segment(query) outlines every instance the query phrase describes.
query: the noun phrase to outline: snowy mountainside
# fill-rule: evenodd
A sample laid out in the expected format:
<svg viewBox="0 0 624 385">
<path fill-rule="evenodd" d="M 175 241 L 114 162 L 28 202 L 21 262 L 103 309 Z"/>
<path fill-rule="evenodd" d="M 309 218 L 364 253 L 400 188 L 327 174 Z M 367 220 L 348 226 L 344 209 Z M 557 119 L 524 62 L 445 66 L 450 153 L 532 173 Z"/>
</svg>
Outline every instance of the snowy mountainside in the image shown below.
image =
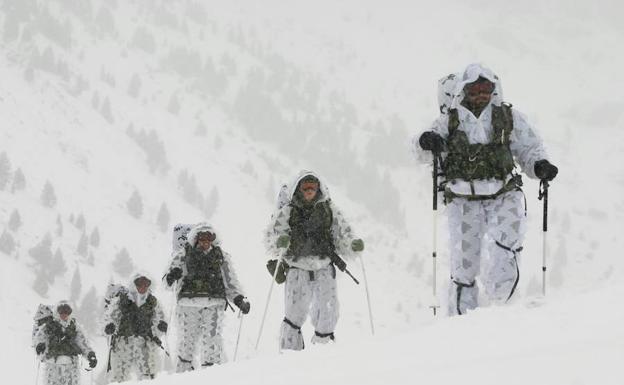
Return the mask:
<svg viewBox="0 0 624 385">
<path fill-rule="evenodd" d="M 0 257 L 2 261 L 1 326 L 15 352 L 1 351 L 0 362 L 15 373 L 32 371 L 32 352 L 28 346 L 31 318 L 37 304 L 72 298 L 104 361 L 105 340 L 95 334 L 99 300 L 109 280 L 125 283 L 129 271 L 140 268 L 160 279 L 170 255 L 170 227 L 177 222 L 211 221 L 221 232 L 225 249 L 232 255 L 254 310 L 245 322 L 242 344 L 244 358 L 275 356 L 276 325 L 282 317 L 281 290 L 275 290 L 259 355 L 252 351 L 269 282 L 264 265 L 262 233 L 272 211 L 278 187 L 301 168 L 313 168 L 328 179 L 333 197 L 364 239 L 378 335 L 388 336 L 419 328 L 430 319 L 430 171 L 409 158 L 409 136 L 427 127 L 436 115 L 436 79 L 475 61 L 483 61 L 500 74 L 507 98 L 535 124 L 561 172 L 551 190 L 549 292 L 560 297 L 614 284 L 624 271 L 618 228 L 624 216 L 621 156 L 624 99 L 612 90 L 621 78 L 622 56 L 615 54 L 622 43 L 622 27 L 612 16 L 616 2 L 604 1 L 602 6 L 531 1 L 516 5 L 477 1 L 473 7 L 454 0 L 443 5 L 393 0 L 385 7 L 365 2 L 283 2 L 121 1 L 2 0 L 0 7 L 1 38 L 0 137 Z M 529 224 L 517 301 L 539 293 L 541 274 L 541 203 L 536 200 L 537 183 L 525 180 L 529 211 Z M 340 277 L 341 315 L 337 333 L 341 344 L 349 345 L 369 334 L 363 289 Z M 447 250 L 445 223 L 440 223 L 438 289 L 444 306 Z M 236 319 L 229 315 L 225 335 L 230 346 L 235 335 Z M 171 294 L 156 286 L 157 295 L 168 306 Z M 361 278 L 357 260 L 350 269 Z"/>
</svg>

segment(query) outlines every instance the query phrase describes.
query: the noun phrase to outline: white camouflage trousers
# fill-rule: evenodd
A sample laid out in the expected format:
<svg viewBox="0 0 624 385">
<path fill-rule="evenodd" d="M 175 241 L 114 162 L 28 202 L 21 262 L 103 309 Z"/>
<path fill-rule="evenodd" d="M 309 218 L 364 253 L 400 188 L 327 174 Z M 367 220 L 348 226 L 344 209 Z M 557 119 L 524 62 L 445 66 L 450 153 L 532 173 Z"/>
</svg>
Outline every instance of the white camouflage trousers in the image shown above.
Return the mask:
<svg viewBox="0 0 624 385">
<path fill-rule="evenodd" d="M 157 346 L 153 342 L 140 337 L 129 336 L 131 337 L 116 337 L 110 358 L 111 370 L 110 375 L 111 381 L 118 382 L 128 381 L 134 371 L 137 375 L 137 379 L 141 380 L 154 378 L 158 370 L 158 357 Z"/>
<path fill-rule="evenodd" d="M 481 269 L 481 252 L 482 240 L 487 246 L 489 260 L 484 270 L 485 277 L 480 278 L 488 297 L 495 302 L 507 301 L 513 294 L 519 279 L 519 269 L 518 265 L 526 224 L 526 211 L 524 194 L 520 191 L 511 191 L 491 200 L 471 201 L 461 198 L 454 198 L 447 208 L 450 240 L 450 259 L 451 281 L 449 288 L 449 315 L 457 315 L 478 307 L 478 297 L 479 291 L 475 280 Z"/>
<path fill-rule="evenodd" d="M 223 306 L 219 305 L 208 307 L 199 307 L 178 305 L 177 312 L 177 317 L 179 332 L 177 351 L 178 358 L 176 372 L 183 372 L 192 370 L 197 367 L 193 365 L 194 358 L 198 349 L 200 354 L 200 365 L 203 367 L 219 364 L 225 361 L 225 355 L 223 349 L 222 330 L 222 326 L 224 315 L 224 310 Z"/>
<path fill-rule="evenodd" d="M 75 356 L 71 357 L 67 356 L 63 356 L 53 359 L 53 358 L 46 360 L 46 385 L 80 385 L 80 378 L 79 357 Z"/>
<path fill-rule="evenodd" d="M 311 272 L 306 270 L 290 268 L 288 272 L 285 284 L 285 318 L 281 325 L 280 334 L 280 349 L 302 350 L 304 346 L 304 340 L 300 329 L 309 314 L 316 333 L 314 342 L 325 342 L 325 340 L 333 339 L 333 332 L 338 321 L 339 309 L 334 265 L 330 265 L 322 269 Z"/>
</svg>

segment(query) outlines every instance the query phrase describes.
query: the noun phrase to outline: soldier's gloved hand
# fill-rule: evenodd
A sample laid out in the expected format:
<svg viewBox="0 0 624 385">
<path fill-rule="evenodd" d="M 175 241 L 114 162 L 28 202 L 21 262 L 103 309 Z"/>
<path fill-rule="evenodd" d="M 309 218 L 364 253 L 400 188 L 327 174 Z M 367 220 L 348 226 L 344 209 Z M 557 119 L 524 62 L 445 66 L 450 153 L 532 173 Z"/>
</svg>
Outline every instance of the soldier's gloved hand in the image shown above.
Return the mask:
<svg viewBox="0 0 624 385">
<path fill-rule="evenodd" d="M 543 179 L 548 181 L 552 181 L 556 177 L 558 173 L 558 168 L 550 163 L 548 160 L 542 159 L 544 160 L 539 160 L 535 162 L 534 166 L 534 170 L 535 174 L 539 179 Z"/>
<path fill-rule="evenodd" d="M 277 239 L 276 246 L 279 248 L 286 248 L 289 246 L 290 242 L 290 236 L 288 235 L 282 235 Z"/>
<path fill-rule="evenodd" d="M 43 353 L 45 351 L 46 347 L 45 343 L 39 343 L 38 345 L 37 343 L 35 350 L 37 355 L 39 355 Z"/>
<path fill-rule="evenodd" d="M 245 300 L 243 295 L 239 295 L 235 297 L 233 301 L 236 306 L 240 309 L 243 314 L 248 314 L 250 310 L 250 304 L 249 302 Z"/>
<path fill-rule="evenodd" d="M 157 326 L 157 329 L 162 332 L 165 333 L 167 332 L 168 328 L 168 324 L 166 322 L 161 320 Z"/>
<path fill-rule="evenodd" d="M 116 328 L 114 323 L 110 323 L 106 325 L 104 330 L 107 335 L 112 335 L 115 331 Z"/>
<path fill-rule="evenodd" d="M 182 276 L 182 269 L 178 267 L 174 267 L 166 276 L 166 280 L 168 285 L 171 286 L 175 281 L 179 280 Z"/>
<path fill-rule="evenodd" d="M 87 354 L 87 359 L 89 363 L 89 367 L 91 368 L 95 368 L 97 364 L 97 360 L 94 352 L 92 351 Z"/>
<path fill-rule="evenodd" d="M 443 152 L 444 148 L 444 139 L 438 134 L 432 131 L 426 131 L 421 135 L 419 139 L 419 143 L 422 149 L 426 151 L 431 151 L 435 153 Z"/>
<path fill-rule="evenodd" d="M 351 245 L 351 249 L 355 252 L 360 252 L 364 250 L 364 243 L 362 239 L 356 239 L 352 241 Z"/>
</svg>

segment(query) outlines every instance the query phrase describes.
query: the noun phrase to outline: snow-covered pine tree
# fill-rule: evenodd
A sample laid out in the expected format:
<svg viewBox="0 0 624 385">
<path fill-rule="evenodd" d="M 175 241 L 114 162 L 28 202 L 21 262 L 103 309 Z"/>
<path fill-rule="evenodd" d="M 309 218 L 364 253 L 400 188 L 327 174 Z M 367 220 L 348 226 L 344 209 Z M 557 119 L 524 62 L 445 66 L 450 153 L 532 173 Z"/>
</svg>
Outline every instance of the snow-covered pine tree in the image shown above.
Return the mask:
<svg viewBox="0 0 624 385">
<path fill-rule="evenodd" d="M 95 287 L 92 286 L 82 300 L 80 305 L 78 309 L 78 314 L 80 321 L 82 325 L 88 333 L 95 333 L 97 328 L 98 322 L 98 311 L 97 313 L 99 303 Z"/>
<path fill-rule="evenodd" d="M 85 232 L 83 232 L 81 236 L 77 245 L 76 252 L 80 257 L 86 258 L 88 255 L 88 239 Z"/>
<path fill-rule="evenodd" d="M 127 278 L 131 274 L 134 269 L 133 263 L 126 248 L 122 248 L 116 255 L 113 264 L 113 270 L 122 277 Z"/>
<path fill-rule="evenodd" d="M 159 210 L 157 218 L 157 224 L 161 232 L 166 232 L 169 228 L 170 218 L 170 214 L 166 204 L 163 202 Z"/>
<path fill-rule="evenodd" d="M 62 252 L 59 247 L 57 248 L 52 259 L 50 270 L 50 274 L 54 277 L 61 275 L 64 275 L 67 271 L 67 266 L 64 259 Z"/>
<path fill-rule="evenodd" d="M 21 217 L 17 209 L 14 209 L 11 214 L 9 219 L 8 226 L 9 229 L 14 232 L 18 231 L 22 224 L 22 222 Z"/>
<path fill-rule="evenodd" d="M 82 285 L 80 271 L 78 266 L 76 266 L 70 285 L 70 292 L 69 296 L 70 300 L 71 301 L 75 303 L 80 297 L 81 295 Z"/>
<path fill-rule="evenodd" d="M 84 216 L 81 212 L 76 219 L 74 224 L 76 228 L 83 231 L 83 232 L 86 231 L 86 221 Z"/>
<path fill-rule="evenodd" d="M 13 180 L 11 188 L 11 192 L 14 193 L 18 191 L 24 190 L 26 186 L 26 180 L 21 168 L 17 168 L 13 176 Z"/>
<path fill-rule="evenodd" d="M 98 247 L 100 244 L 100 236 L 98 227 L 95 227 L 92 232 L 89 238 L 89 242 L 91 246 L 96 247 Z"/>
<path fill-rule="evenodd" d="M 143 213 L 143 205 L 141 197 L 138 191 L 135 189 L 126 204 L 129 214 L 135 218 L 139 219 Z"/>
<path fill-rule="evenodd" d="M 4 230 L 2 234 L 0 236 L 0 252 L 1 252 L 7 255 L 11 255 L 15 249 L 15 242 L 11 234 L 5 230 Z"/>
<path fill-rule="evenodd" d="M 100 109 L 100 113 L 102 116 L 108 123 L 113 124 L 115 120 L 114 119 L 109 99 L 107 96 L 104 100 Z"/>
<path fill-rule="evenodd" d="M 45 207 L 52 208 L 56 205 L 57 201 L 56 195 L 54 189 L 53 185 L 48 181 L 46 181 L 41 196 L 41 202 Z"/>
<path fill-rule="evenodd" d="M 49 281 L 48 276 L 46 269 L 40 267 L 36 269 L 35 280 L 33 284 L 33 290 L 38 294 L 43 297 L 47 297 L 47 293 L 49 288 Z"/>
<path fill-rule="evenodd" d="M 206 217 L 210 217 L 214 214 L 219 203 L 219 194 L 218 189 L 214 185 L 207 199 L 205 199 L 203 210 Z"/>
<path fill-rule="evenodd" d="M 11 175 L 11 166 L 10 161 L 5 151 L 0 154 L 0 190 L 4 190 L 9 182 Z"/>
<path fill-rule="evenodd" d="M 29 255 L 37 262 L 36 266 L 45 270 L 48 269 L 51 263 L 53 255 L 51 250 L 52 240 L 51 236 L 48 232 L 44 237 L 39 243 L 29 250 Z"/>
<path fill-rule="evenodd" d="M 128 93 L 131 97 L 136 98 L 139 96 L 141 88 L 141 81 L 138 75 L 135 73 L 132 77 L 129 84 L 128 89 Z"/>
<path fill-rule="evenodd" d="M 55 233 L 57 237 L 61 237 L 63 234 L 63 225 L 60 214 L 57 216 L 56 223 L 56 228 Z"/>
</svg>

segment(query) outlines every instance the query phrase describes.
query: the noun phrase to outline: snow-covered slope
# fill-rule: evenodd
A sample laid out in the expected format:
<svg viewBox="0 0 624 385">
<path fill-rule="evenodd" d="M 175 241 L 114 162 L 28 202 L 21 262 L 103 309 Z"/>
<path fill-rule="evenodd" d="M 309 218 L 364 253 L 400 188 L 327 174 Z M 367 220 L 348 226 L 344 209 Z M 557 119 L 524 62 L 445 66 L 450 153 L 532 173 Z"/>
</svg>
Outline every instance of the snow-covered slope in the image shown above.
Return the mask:
<svg viewBox="0 0 624 385">
<path fill-rule="evenodd" d="M 254 310 L 245 321 L 242 344 L 245 358 L 263 359 L 243 364 L 252 368 L 300 358 L 276 355 L 275 340 L 282 309 L 280 289 L 275 292 L 260 353 L 251 353 L 269 283 L 261 237 L 274 206 L 277 189 L 302 167 L 317 170 L 329 182 L 333 197 L 366 242 L 366 258 L 377 328 L 376 341 L 360 342 L 369 332 L 364 289 L 340 277 L 341 317 L 337 332 L 340 343 L 330 350 L 357 368 L 348 356 L 376 358 L 375 345 L 391 351 L 403 338 L 422 348 L 410 356 L 421 359 L 434 339 L 419 339 L 477 325 L 497 325 L 497 319 L 543 311 L 563 319 L 576 317 L 556 303 L 567 296 L 572 307 L 579 292 L 598 297 L 615 286 L 624 270 L 618 226 L 624 218 L 622 160 L 624 96 L 615 91 L 621 82 L 623 30 L 616 15 L 623 9 L 619 2 L 527 2 L 508 4 L 490 1 L 431 3 L 396 0 L 383 5 L 351 0 L 338 2 L 204 1 L 5 0 L 1 4 L 0 127 L 0 336 L 12 349 L 0 349 L 0 365 L 17 384 L 34 382 L 32 351 L 29 347 L 31 319 L 38 303 L 70 298 L 76 301 L 78 317 L 86 324 L 103 360 L 106 342 L 96 334 L 99 301 L 109 281 L 124 282 L 131 269 L 141 268 L 160 278 L 170 255 L 170 227 L 177 222 L 211 221 L 221 232 L 224 248 L 231 253 Z M 409 136 L 425 128 L 436 115 L 436 79 L 481 60 L 500 74 L 507 99 L 535 123 L 561 172 L 551 189 L 549 307 L 528 310 L 522 305 L 538 294 L 541 276 L 541 215 L 536 182 L 526 181 L 529 222 L 516 308 L 479 311 L 467 318 L 430 323 L 430 179 L 427 167 L 415 164 L 409 157 Z M 441 223 L 439 291 L 445 293 L 446 262 L 445 231 Z M 228 344 L 234 342 L 236 319 L 230 315 L 225 333 Z M 543 369 L 554 376 L 567 361 L 553 361 L 553 369 Z M 605 316 L 604 332 L 616 328 L 615 318 Z M 423 370 L 446 362 L 432 355 Z M 156 286 L 157 295 L 168 305 L 171 296 Z M 41 194 L 48 180 L 54 193 Z M 600 352 L 599 341 L 590 339 L 588 343 Z M 235 369 L 215 368 L 234 377 Z M 352 271 L 362 277 L 356 260 Z M 487 345 L 474 348 L 486 354 Z"/>
</svg>

